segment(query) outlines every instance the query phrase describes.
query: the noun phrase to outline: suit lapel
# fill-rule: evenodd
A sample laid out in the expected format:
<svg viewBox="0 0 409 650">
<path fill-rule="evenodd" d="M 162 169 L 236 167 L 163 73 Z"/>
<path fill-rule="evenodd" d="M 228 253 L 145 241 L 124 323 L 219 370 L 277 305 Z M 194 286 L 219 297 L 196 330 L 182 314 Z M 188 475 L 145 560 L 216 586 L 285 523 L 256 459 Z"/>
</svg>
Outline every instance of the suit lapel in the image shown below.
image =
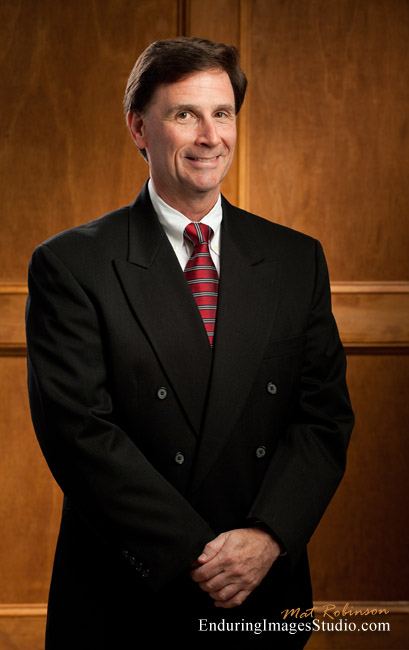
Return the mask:
<svg viewBox="0 0 409 650">
<path fill-rule="evenodd" d="M 277 270 L 264 256 L 262 243 L 254 242 L 252 235 L 252 221 L 248 222 L 246 215 L 223 200 L 222 246 L 221 271 L 215 341 L 215 346 L 212 354 L 199 312 L 174 252 L 156 217 L 145 186 L 130 209 L 129 220 L 129 251 L 127 260 L 115 260 L 115 267 L 135 317 L 144 331 L 196 434 L 200 436 L 199 450 L 193 475 L 192 490 L 197 489 L 212 467 L 227 442 L 251 389 L 270 334 L 277 304 L 278 282 Z"/>
<path fill-rule="evenodd" d="M 213 366 L 206 413 L 191 491 L 197 489 L 215 462 L 226 443 L 234 425 L 237 421 L 251 388 L 269 338 L 277 305 L 278 269 L 265 259 L 261 244 L 254 243 L 252 236 L 252 226 L 243 213 L 223 200 L 222 250 L 220 283 Z"/>
<path fill-rule="evenodd" d="M 212 353 L 200 314 L 176 256 L 155 214 L 145 186 L 130 209 L 129 222 L 129 251 L 127 260 L 115 260 L 115 266 L 123 288 L 136 318 L 144 330 L 196 434 L 199 435 L 206 397 L 212 360 Z"/>
</svg>

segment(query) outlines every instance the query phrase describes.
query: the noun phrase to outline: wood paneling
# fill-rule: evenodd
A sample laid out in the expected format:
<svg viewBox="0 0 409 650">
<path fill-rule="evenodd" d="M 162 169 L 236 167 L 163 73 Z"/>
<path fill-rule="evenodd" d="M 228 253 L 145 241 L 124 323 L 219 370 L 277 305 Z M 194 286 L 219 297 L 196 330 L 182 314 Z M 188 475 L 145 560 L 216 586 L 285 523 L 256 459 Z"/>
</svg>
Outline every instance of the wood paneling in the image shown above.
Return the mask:
<svg viewBox="0 0 409 650">
<path fill-rule="evenodd" d="M 0 388 L 2 399 L 0 426 L 0 514 L 2 525 L 2 552 L 0 556 L 0 603 L 16 603 L 17 609 L 0 606 L 0 649 L 39 650 L 43 647 L 44 610 L 31 604 L 46 601 L 62 497 L 46 467 L 32 432 L 25 385 L 24 311 L 28 260 L 35 245 L 56 232 L 96 217 L 133 199 L 149 172 L 126 131 L 121 105 L 126 79 L 137 56 L 150 41 L 184 33 L 237 44 L 249 82 L 248 95 L 240 117 L 236 160 L 222 188 L 228 199 L 267 218 L 316 236 L 324 245 L 331 275 L 334 311 L 349 355 L 348 377 L 357 423 L 350 447 L 346 477 L 309 544 L 315 599 L 323 601 L 408 601 L 407 539 L 409 530 L 403 508 L 408 482 L 409 295 L 408 291 L 409 165 L 409 3 L 405 0 L 157 0 L 71 0 L 69 6 L 61 0 L 18 0 L 0 5 L 0 34 L 2 41 L 0 101 L 3 107 L 3 139 L 0 150 L 2 204 L 0 256 Z M 307 648 L 387 648 L 391 650 L 407 648 L 407 615 L 393 606 L 390 635 L 314 634 Z"/>
<path fill-rule="evenodd" d="M 25 327 L 24 320 L 25 306 L 27 298 L 27 288 L 26 284 L 4 283 L 0 285 L 0 356 L 20 355 L 25 353 L 26 349 L 25 340 Z"/>
<path fill-rule="evenodd" d="M 44 650 L 44 643 L 46 616 L 46 608 L 43 606 L 29 605 L 31 606 L 0 606 L 0 650 Z"/>
<path fill-rule="evenodd" d="M 409 372 L 408 356 L 380 355 L 351 355 L 348 360 L 348 382 L 356 417 L 356 426 L 351 440 L 345 477 L 310 543 L 310 555 L 315 598 L 322 600 L 408 600 L 409 568 L 407 557 L 409 529 L 405 496 L 409 493 L 409 446 L 407 441 L 409 417 L 409 402 L 408 398 Z"/>
<path fill-rule="evenodd" d="M 3 45 L 0 61 L 0 102 L 3 107 L 3 138 L 0 150 L 2 211 L 2 253 L 0 259 L 0 281 L 25 281 L 27 264 L 34 246 L 58 231 L 95 218 L 108 211 L 133 200 L 148 174 L 147 165 L 136 151 L 126 128 L 122 110 L 122 101 L 127 78 L 138 55 L 152 40 L 176 36 L 178 24 L 178 2 L 166 0 L 118 0 L 106 2 L 102 0 L 70 0 L 69 4 L 60 0 L 18 0 L 1 4 L 0 39 Z"/>
<path fill-rule="evenodd" d="M 62 502 L 60 490 L 54 482 L 45 463 L 34 435 L 30 418 L 26 384 L 26 362 L 24 358 L 0 357 L 0 380 L 2 405 L 0 419 L 0 475 L 1 479 L 0 502 L 1 540 L 0 569 L 0 603 L 39 602 L 46 601 Z"/>
<path fill-rule="evenodd" d="M 381 349 L 394 349 L 409 353 L 409 283 L 402 282 L 388 283 L 362 283 L 332 283 L 332 292 L 333 310 L 336 318 L 343 343 L 349 351 L 359 348 L 373 349 L 376 354 Z"/>
<path fill-rule="evenodd" d="M 253 0 L 250 4 L 249 49 L 248 144 L 251 163 L 247 180 L 249 187 L 249 208 L 256 213 L 315 236 L 324 244 L 332 279 L 340 281 L 366 280 L 409 280 L 408 244 L 409 185 L 407 181 L 409 165 L 409 6 L 405 0 L 339 0 L 335 2 L 288 0 L 281 1 Z"/>
</svg>

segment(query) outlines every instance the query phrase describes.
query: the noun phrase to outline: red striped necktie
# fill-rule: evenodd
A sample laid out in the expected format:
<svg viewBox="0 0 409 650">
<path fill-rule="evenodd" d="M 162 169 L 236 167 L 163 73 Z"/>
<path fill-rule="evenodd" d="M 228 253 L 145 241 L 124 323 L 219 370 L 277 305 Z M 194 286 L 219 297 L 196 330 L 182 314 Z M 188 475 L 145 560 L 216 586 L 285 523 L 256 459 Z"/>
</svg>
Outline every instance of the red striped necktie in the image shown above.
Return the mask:
<svg viewBox="0 0 409 650">
<path fill-rule="evenodd" d="M 203 320 L 204 325 L 208 335 L 210 345 L 213 347 L 217 305 L 219 280 L 217 271 L 210 254 L 208 242 L 213 230 L 207 225 L 193 222 L 188 224 L 184 232 L 184 237 L 194 245 L 192 254 L 184 270 L 185 276 L 190 287 Z"/>
</svg>

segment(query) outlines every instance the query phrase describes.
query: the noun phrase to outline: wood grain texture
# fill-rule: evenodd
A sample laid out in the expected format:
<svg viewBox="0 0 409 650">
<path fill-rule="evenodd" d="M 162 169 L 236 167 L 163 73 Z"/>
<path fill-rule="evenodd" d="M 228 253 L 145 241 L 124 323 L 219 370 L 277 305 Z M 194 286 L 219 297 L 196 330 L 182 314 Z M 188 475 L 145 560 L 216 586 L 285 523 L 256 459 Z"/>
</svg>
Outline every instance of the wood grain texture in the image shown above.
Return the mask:
<svg viewBox="0 0 409 650">
<path fill-rule="evenodd" d="M 45 617 L 35 616 L 15 617 L 17 616 L 5 616 L 0 618 L 0 650 L 44 650 L 45 628 Z"/>
<path fill-rule="evenodd" d="M 43 602 L 47 600 L 49 581 L 59 523 L 62 500 L 60 491 L 54 482 L 43 458 L 33 432 L 29 410 L 26 383 L 26 360 L 22 358 L 12 358 L 0 357 L 0 391 L 2 398 L 0 426 L 0 474 L 1 480 L 0 501 L 1 541 L 0 568 L 0 603 L 18 603 Z"/>
<path fill-rule="evenodd" d="M 408 280 L 409 208 L 409 185 L 407 181 L 409 166 L 409 4 L 404 0 L 339 0 L 335 2 L 288 0 L 278 2 L 255 0 L 250 4 L 251 60 L 248 103 L 250 172 L 247 179 L 249 186 L 249 208 L 259 214 L 317 237 L 324 244 L 332 280 Z"/>
<path fill-rule="evenodd" d="M 106 2 L 102 0 L 71 0 L 69 5 L 61 0 L 17 0 L 1 4 L 0 38 L 3 45 L 0 60 L 0 103 L 3 107 L 3 135 L 0 152 L 0 176 L 2 203 L 0 281 L 25 281 L 28 260 L 35 245 L 59 231 L 97 217 L 110 210 L 132 201 L 148 174 L 148 168 L 132 142 L 125 125 L 122 103 L 127 78 L 137 57 L 151 41 L 177 35 L 177 2 L 166 0 L 118 0 Z"/>
<path fill-rule="evenodd" d="M 45 603 L 62 498 L 50 475 L 36 443 L 29 416 L 25 379 L 24 316 L 27 264 L 34 245 L 57 232 L 96 217 L 133 199 L 149 172 L 126 131 L 121 104 L 127 76 L 139 52 L 152 40 L 175 36 L 179 31 L 239 45 L 250 88 L 239 122 L 238 156 L 222 188 L 228 199 L 264 216 L 317 237 L 324 243 L 332 282 L 334 309 L 344 342 L 350 351 L 348 378 L 357 421 L 350 448 L 346 476 L 309 545 L 315 598 L 322 601 L 408 600 L 407 540 L 409 530 L 403 507 L 408 490 L 408 354 L 397 354 L 408 349 L 408 301 L 409 127 L 409 3 L 405 0 L 149 0 L 71 0 L 69 6 L 61 0 L 18 0 L 0 3 L 0 35 L 2 39 L 0 103 L 3 107 L 3 137 L 0 148 L 2 206 L 0 248 L 0 515 L 2 526 L 2 552 L 0 556 L 0 603 Z M 39 650 L 43 648 L 44 612 L 0 610 L 0 650 Z M 407 646 L 408 614 L 394 612 L 391 635 L 313 635 L 308 649 L 365 648 L 397 650 Z"/>
<path fill-rule="evenodd" d="M 344 345 L 348 347 L 364 347 L 371 348 L 376 352 L 377 347 L 404 348 L 409 351 L 409 293 L 375 293 L 333 293 L 333 309 Z"/>
<path fill-rule="evenodd" d="M 27 289 L 25 285 L 21 285 L 25 287 L 25 293 L 0 293 L 0 350 L 12 346 L 25 346 L 25 325 L 24 321 L 25 307 L 27 296 Z"/>
<path fill-rule="evenodd" d="M 409 404 L 407 388 L 409 384 L 409 365 L 407 356 L 364 356 L 356 355 L 348 358 L 348 380 L 352 403 L 355 411 L 356 423 L 349 448 L 346 474 L 311 541 L 309 550 L 315 599 L 328 601 L 339 600 L 408 600 L 409 568 L 407 561 L 407 542 L 409 535 L 409 522 L 407 517 L 406 496 L 409 492 L 409 446 L 408 442 Z"/>
</svg>

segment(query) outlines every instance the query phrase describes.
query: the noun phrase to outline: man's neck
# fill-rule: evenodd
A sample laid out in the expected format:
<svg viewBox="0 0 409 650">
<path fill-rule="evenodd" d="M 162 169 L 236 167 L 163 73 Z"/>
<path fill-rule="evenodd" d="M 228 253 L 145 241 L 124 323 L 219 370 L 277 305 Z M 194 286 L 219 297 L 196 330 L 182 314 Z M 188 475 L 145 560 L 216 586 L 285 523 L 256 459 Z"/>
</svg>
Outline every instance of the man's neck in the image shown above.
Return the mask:
<svg viewBox="0 0 409 650">
<path fill-rule="evenodd" d="M 191 193 L 188 197 L 187 195 L 179 196 L 170 193 L 166 191 L 166 188 L 159 188 L 153 183 L 155 190 L 158 195 L 165 203 L 185 216 L 190 221 L 195 222 L 199 221 L 210 212 L 215 205 L 219 197 L 220 191 L 218 189 L 209 193 Z"/>
</svg>

